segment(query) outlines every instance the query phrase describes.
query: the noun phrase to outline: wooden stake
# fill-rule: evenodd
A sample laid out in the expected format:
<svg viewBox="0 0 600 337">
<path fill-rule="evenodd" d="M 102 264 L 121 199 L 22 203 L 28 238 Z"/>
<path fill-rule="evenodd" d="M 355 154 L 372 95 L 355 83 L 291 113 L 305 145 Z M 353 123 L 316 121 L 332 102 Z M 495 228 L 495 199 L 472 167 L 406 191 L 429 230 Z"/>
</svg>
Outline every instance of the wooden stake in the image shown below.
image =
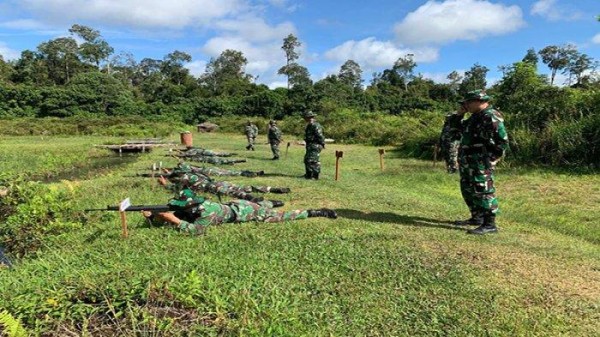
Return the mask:
<svg viewBox="0 0 600 337">
<path fill-rule="evenodd" d="M 335 181 L 338 181 L 339 177 L 339 161 L 343 156 L 343 151 L 337 151 L 335 152 L 336 158 L 336 162 L 335 177 Z"/>
<path fill-rule="evenodd" d="M 433 167 L 435 167 L 437 162 L 437 157 L 439 150 L 439 144 L 436 143 L 434 146 L 433 161 Z"/>
<path fill-rule="evenodd" d="M 122 236 L 123 238 L 127 238 L 128 236 L 128 231 L 126 217 L 126 212 L 122 211 L 120 211 L 120 215 L 122 227 Z"/>
<path fill-rule="evenodd" d="M 383 171 L 385 170 L 384 157 L 385 153 L 385 149 L 379 149 L 380 161 L 380 167 L 381 171 Z"/>
</svg>

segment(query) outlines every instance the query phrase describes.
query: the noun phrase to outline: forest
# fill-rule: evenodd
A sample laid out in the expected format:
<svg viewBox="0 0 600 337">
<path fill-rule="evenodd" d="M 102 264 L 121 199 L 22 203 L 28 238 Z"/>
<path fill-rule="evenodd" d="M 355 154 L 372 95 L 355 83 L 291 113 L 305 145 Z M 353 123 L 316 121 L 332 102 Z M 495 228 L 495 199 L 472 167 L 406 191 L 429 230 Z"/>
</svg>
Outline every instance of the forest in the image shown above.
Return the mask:
<svg viewBox="0 0 600 337">
<path fill-rule="evenodd" d="M 257 83 L 257 77 L 244 71 L 248 61 L 241 51 L 228 49 L 208 62 L 204 73 L 196 78 L 184 65 L 193 60 L 189 54 L 176 50 L 160 59 L 139 58 L 130 53 L 116 53 L 99 31 L 91 27 L 75 24 L 69 30 L 69 35 L 41 43 L 36 50 L 25 50 L 17 60 L 4 61 L 0 54 L 0 118 L 5 120 L 4 134 L 60 133 L 65 131 L 48 129 L 35 131 L 16 128 L 16 123 L 24 118 L 59 118 L 66 123 L 85 123 L 90 120 L 104 119 L 109 125 L 116 115 L 123 120 L 164 121 L 190 125 L 205 121 L 218 121 L 232 127 L 229 132 L 249 118 L 261 120 L 280 119 L 284 132 L 296 134 L 302 131 L 297 116 L 308 109 L 317 112 L 332 138 L 345 143 L 365 143 L 375 145 L 396 145 L 412 156 L 426 156 L 422 145 L 436 142 L 444 116 L 455 109 L 461 96 L 471 90 L 484 88 L 494 97 L 492 104 L 504 113 L 511 140 L 511 150 L 507 160 L 521 163 L 594 169 L 600 166 L 600 78 L 596 72 L 598 62 L 572 45 L 549 45 L 539 50 L 527 49 L 520 60 L 509 60 L 500 69 L 503 77 L 495 83 L 486 83 L 486 76 L 490 69 L 483 63 L 476 63 L 463 74 L 456 71 L 449 72 L 446 83 L 436 83 L 417 72 L 418 65 L 410 54 L 401 57 L 387 69 L 373 74 L 367 82 L 358 62 L 349 59 L 340 67 L 339 72 L 314 82 L 307 68 L 299 63 L 301 41 L 291 33 L 282 42 L 282 59 L 286 63 L 277 73 L 287 79 L 287 87 L 271 89 L 265 85 Z M 565 83 L 558 83 L 557 75 L 565 79 Z M 548 76 L 540 71 L 543 67 L 548 69 Z"/>
</svg>

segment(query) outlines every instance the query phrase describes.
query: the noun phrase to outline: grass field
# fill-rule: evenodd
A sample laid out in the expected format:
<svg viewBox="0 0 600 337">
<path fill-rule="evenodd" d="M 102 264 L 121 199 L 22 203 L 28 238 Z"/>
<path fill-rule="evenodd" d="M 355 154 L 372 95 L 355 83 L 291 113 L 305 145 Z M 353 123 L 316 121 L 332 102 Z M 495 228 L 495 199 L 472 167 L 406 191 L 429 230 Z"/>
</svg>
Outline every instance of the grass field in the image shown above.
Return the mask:
<svg viewBox="0 0 600 337">
<path fill-rule="evenodd" d="M 441 163 L 398 158 L 392 148 L 387 149 L 385 172 L 380 170 L 377 147 L 329 144 L 322 154 L 322 180 L 312 182 L 297 178 L 303 174 L 303 147 L 293 144 L 280 161 L 272 162 L 268 145 L 261 143 L 254 152 L 244 151 L 245 139 L 239 135 L 194 134 L 195 146 L 233 152 L 249 161 L 231 168 L 261 170 L 278 175 L 254 178 L 229 177 L 225 180 L 247 184 L 291 187 L 293 193 L 283 196 L 284 209 L 331 207 L 338 211 L 338 220 L 316 218 L 279 224 L 245 223 L 213 227 L 202 237 L 188 237 L 168 228 L 148 227 L 139 214 L 128 214 L 130 238 L 122 239 L 117 213 L 90 213 L 83 218 L 85 225 L 47 239 L 40 254 L 15 261 L 12 269 L 0 269 L 0 308 L 12 313 L 31 334 L 51 336 L 172 335 L 321 336 L 598 336 L 600 321 L 600 175 L 556 173 L 549 170 L 500 167 L 497 173 L 497 187 L 502 212 L 498 219 L 500 234 L 480 237 L 466 235 L 464 229 L 453 227 L 448 222 L 468 216 L 458 189 L 458 176 L 445 174 Z M 125 177 L 161 161 L 165 167 L 176 163 L 160 149 L 145 155 L 119 158 L 90 146 L 112 140 L 95 137 L 64 138 L 8 137 L 0 138 L 0 172 L 27 172 L 56 186 L 70 186 L 78 200 L 77 208 L 102 207 L 130 197 L 133 204 L 164 204 L 170 195 L 149 179 Z M 340 181 L 334 181 L 335 150 L 343 150 Z"/>
</svg>

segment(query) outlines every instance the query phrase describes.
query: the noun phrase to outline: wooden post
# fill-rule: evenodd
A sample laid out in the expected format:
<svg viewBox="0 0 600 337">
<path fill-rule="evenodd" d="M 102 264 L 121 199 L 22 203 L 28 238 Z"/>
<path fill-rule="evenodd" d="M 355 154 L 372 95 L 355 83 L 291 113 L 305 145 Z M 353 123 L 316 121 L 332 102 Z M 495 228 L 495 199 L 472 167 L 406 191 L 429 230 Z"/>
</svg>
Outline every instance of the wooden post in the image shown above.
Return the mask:
<svg viewBox="0 0 600 337">
<path fill-rule="evenodd" d="M 381 171 L 383 171 L 385 170 L 384 157 L 385 153 L 385 149 L 379 149 L 380 161 L 380 167 Z"/>
<path fill-rule="evenodd" d="M 122 237 L 127 239 L 128 235 L 128 231 L 127 227 L 126 214 L 125 210 L 131 205 L 130 199 L 128 198 L 127 198 L 120 202 L 119 208 L 121 221 L 122 233 Z"/>
<path fill-rule="evenodd" d="M 120 211 L 120 215 L 122 228 L 122 236 L 123 238 L 127 238 L 128 236 L 128 231 L 126 217 L 126 212 L 122 211 Z"/>
<path fill-rule="evenodd" d="M 119 146 L 119 157 L 122 157 L 122 146 Z"/>
<path fill-rule="evenodd" d="M 285 154 L 285 157 L 287 160 L 289 148 L 291 144 L 292 143 L 288 142 L 287 143 Z"/>
<path fill-rule="evenodd" d="M 342 157 L 343 159 L 343 151 L 336 151 L 335 153 L 336 157 L 336 161 L 335 176 L 335 181 L 338 181 L 339 177 L 339 161 Z"/>
<path fill-rule="evenodd" d="M 439 150 L 439 145 L 437 142 L 434 146 L 433 155 L 433 167 L 435 167 L 437 162 L 437 157 Z"/>
</svg>

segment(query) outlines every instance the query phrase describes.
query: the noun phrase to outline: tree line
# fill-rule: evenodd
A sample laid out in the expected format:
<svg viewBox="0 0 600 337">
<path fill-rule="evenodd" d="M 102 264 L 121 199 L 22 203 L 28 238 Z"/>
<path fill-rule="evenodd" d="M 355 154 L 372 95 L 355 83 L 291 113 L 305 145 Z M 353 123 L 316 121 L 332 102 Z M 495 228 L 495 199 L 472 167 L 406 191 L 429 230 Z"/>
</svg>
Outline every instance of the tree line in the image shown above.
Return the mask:
<svg viewBox="0 0 600 337">
<path fill-rule="evenodd" d="M 495 97 L 494 104 L 506 113 L 507 122 L 514 134 L 512 148 L 517 154 L 532 161 L 565 164 L 582 161 L 579 148 L 590 142 L 598 158 L 598 134 L 587 129 L 600 126 L 600 79 L 595 72 L 598 62 L 572 45 L 550 45 L 539 50 L 529 49 L 521 59 L 500 67 L 503 77 L 496 83 L 488 85 L 485 78 L 490 69 L 478 62 L 463 74 L 456 71 L 449 72 L 446 83 L 437 83 L 416 72 L 417 65 L 412 54 L 401 56 L 388 68 L 373 74 L 369 83 L 364 83 L 362 67 L 353 60 L 346 60 L 338 72 L 315 82 L 306 67 L 299 63 L 301 41 L 291 34 L 282 40 L 282 61 L 286 62 L 277 72 L 287 79 L 287 87 L 272 89 L 256 82 L 257 77 L 246 72 L 247 60 L 241 51 L 229 49 L 210 59 L 203 74 L 195 78 L 184 65 L 193 59 L 188 53 L 176 50 L 159 59 L 145 58 L 138 62 L 130 52 L 116 53 L 99 31 L 76 23 L 69 30 L 70 36 L 57 38 L 41 43 L 36 50 L 25 50 L 17 60 L 5 61 L 0 54 L 0 118 L 25 117 L 114 116 L 140 116 L 157 119 L 169 119 L 190 124 L 218 117 L 234 115 L 282 119 L 311 109 L 325 116 L 337 114 L 341 111 L 353 111 L 356 116 L 373 113 L 394 116 L 427 117 L 432 110 L 442 115 L 455 109 L 457 99 L 470 90 L 485 88 Z M 586 154 L 583 162 L 596 165 L 599 159 L 589 160 Z M 548 68 L 549 75 L 540 74 L 542 64 Z M 556 83 L 558 74 L 564 75 L 565 83 Z"/>
</svg>

